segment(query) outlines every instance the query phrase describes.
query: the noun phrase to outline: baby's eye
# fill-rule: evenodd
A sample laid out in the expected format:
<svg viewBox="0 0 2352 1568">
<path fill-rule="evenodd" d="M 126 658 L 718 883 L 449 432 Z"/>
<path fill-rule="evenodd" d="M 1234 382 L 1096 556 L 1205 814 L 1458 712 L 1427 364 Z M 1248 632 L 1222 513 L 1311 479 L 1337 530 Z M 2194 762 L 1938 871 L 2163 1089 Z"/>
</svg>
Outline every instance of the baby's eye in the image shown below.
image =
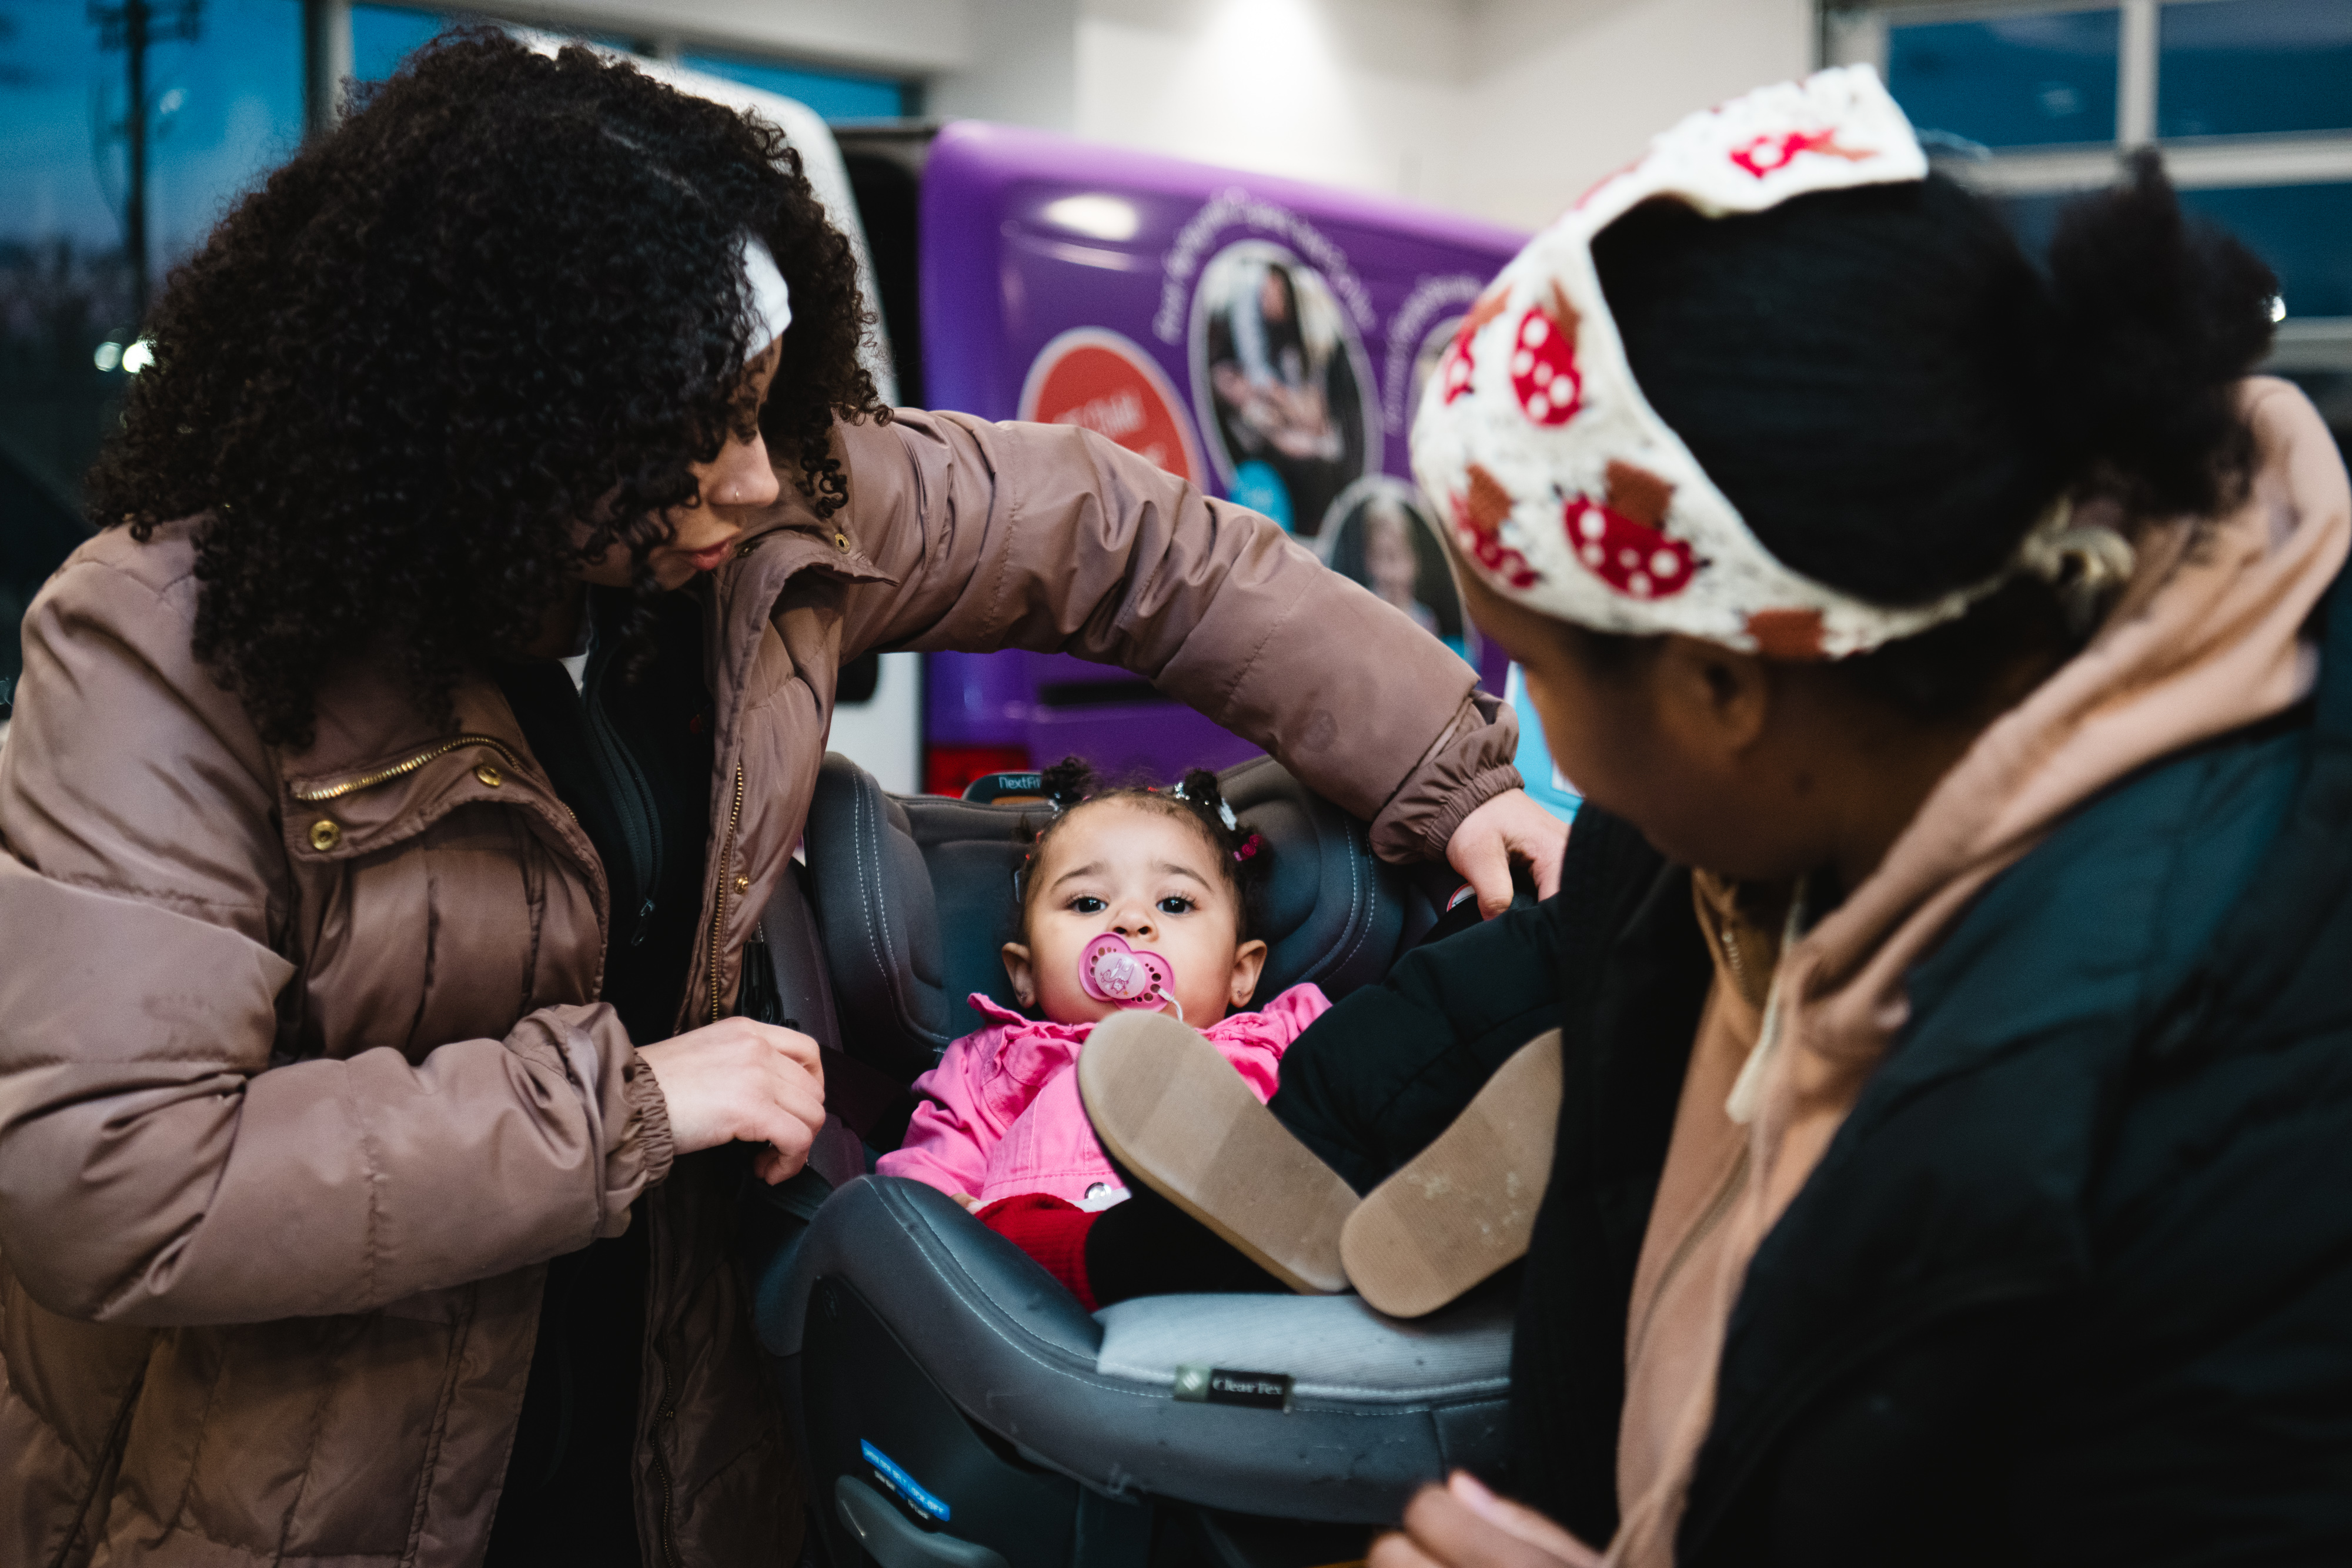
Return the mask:
<svg viewBox="0 0 2352 1568">
<path fill-rule="evenodd" d="M 1101 898 L 1093 895 L 1080 894 L 1072 900 L 1069 906 L 1072 911 L 1083 915 L 1089 915 L 1099 913 L 1108 907 L 1107 903 Z"/>
<path fill-rule="evenodd" d="M 1185 895 L 1170 895 L 1158 901 L 1156 907 L 1162 913 L 1171 915 L 1181 915 L 1189 913 L 1196 906 L 1194 901 Z"/>
</svg>

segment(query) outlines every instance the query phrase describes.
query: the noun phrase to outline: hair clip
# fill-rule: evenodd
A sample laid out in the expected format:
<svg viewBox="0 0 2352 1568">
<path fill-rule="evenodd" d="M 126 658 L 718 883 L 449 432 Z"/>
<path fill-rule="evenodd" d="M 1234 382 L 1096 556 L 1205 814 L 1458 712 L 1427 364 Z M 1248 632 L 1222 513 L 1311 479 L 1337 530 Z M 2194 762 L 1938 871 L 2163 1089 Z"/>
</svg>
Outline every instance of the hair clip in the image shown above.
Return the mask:
<svg viewBox="0 0 2352 1568">
<path fill-rule="evenodd" d="M 1233 853 L 1235 862 L 1245 862 L 1258 854 L 1265 847 L 1262 834 L 1253 831 Z"/>
<path fill-rule="evenodd" d="M 1238 826 L 1236 816 L 1231 805 L 1220 796 L 1213 800 L 1214 810 L 1227 831 L 1235 831 Z M 1205 808 L 1213 804 L 1210 800 L 1196 799 L 1188 792 L 1183 782 L 1181 780 L 1170 788 L 1168 792 L 1196 806 Z"/>
</svg>

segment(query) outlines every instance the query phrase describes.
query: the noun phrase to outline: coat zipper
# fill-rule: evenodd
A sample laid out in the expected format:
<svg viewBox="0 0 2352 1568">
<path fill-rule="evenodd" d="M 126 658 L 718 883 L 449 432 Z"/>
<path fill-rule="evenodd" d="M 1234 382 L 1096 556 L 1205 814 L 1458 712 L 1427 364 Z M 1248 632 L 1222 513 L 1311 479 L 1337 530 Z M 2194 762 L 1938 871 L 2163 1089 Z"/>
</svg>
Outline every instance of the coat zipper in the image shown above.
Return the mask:
<svg viewBox="0 0 2352 1568">
<path fill-rule="evenodd" d="M 651 1454 L 661 1497 L 661 1544 L 666 1568 L 682 1568 L 674 1533 L 674 1489 L 664 1446 L 667 1434 L 674 1425 L 676 1410 L 673 1376 L 670 1360 L 656 1342 L 656 1354 L 663 1367 L 663 1395 L 656 1412 Z"/>
<path fill-rule="evenodd" d="M 471 746 L 486 746 L 499 752 L 511 767 L 520 768 L 520 760 L 506 744 L 489 736 L 464 734 L 395 764 L 340 783 L 290 790 L 294 800 L 310 805 L 337 800 L 412 773 L 448 753 Z"/>
<path fill-rule="evenodd" d="M 706 1022 L 717 1022 L 721 1013 L 720 960 L 723 931 L 734 842 L 744 800 L 745 778 L 741 764 L 734 769 L 732 804 L 719 863 L 709 951 L 709 1013 Z"/>
</svg>

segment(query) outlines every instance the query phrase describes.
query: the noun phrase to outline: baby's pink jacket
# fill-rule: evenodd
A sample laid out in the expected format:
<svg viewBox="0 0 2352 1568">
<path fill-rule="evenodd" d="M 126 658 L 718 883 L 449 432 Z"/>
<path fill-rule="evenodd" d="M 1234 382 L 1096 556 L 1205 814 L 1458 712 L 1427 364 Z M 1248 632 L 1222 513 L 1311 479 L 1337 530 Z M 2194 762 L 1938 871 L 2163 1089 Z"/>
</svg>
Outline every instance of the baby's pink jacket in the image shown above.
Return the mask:
<svg viewBox="0 0 2352 1568">
<path fill-rule="evenodd" d="M 983 1206 L 1009 1197 L 1045 1193 L 1087 1208 L 1104 1208 L 1127 1195 L 1085 1115 L 1073 1067 L 1092 1026 L 1029 1019 L 975 992 L 971 1004 L 992 1023 L 950 1044 L 939 1065 L 914 1084 L 922 1097 L 901 1148 L 880 1158 L 878 1174 L 920 1180 L 948 1193 L 973 1195 Z M 1262 1011 L 1230 1015 L 1203 1031 L 1263 1103 L 1277 1087 L 1279 1061 L 1290 1043 L 1331 1005 L 1317 986 L 1305 983 L 1285 991 Z"/>
</svg>

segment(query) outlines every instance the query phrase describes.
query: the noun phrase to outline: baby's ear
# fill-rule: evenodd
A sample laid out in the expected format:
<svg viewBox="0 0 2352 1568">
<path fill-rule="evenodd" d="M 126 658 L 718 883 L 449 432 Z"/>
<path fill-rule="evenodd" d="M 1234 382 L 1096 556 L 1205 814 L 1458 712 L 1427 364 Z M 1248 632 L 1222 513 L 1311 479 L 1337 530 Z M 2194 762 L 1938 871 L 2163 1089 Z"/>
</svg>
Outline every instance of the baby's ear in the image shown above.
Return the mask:
<svg viewBox="0 0 2352 1568">
<path fill-rule="evenodd" d="M 1001 956 L 1017 999 L 1023 1008 L 1035 1006 L 1035 990 L 1031 951 L 1024 944 L 1008 941 L 1001 949 Z"/>
<path fill-rule="evenodd" d="M 1253 939 L 1243 943 L 1236 948 L 1229 993 L 1229 1008 L 1239 1009 L 1245 1007 L 1255 991 L 1268 952 L 1267 945 L 1262 940 Z"/>
</svg>

